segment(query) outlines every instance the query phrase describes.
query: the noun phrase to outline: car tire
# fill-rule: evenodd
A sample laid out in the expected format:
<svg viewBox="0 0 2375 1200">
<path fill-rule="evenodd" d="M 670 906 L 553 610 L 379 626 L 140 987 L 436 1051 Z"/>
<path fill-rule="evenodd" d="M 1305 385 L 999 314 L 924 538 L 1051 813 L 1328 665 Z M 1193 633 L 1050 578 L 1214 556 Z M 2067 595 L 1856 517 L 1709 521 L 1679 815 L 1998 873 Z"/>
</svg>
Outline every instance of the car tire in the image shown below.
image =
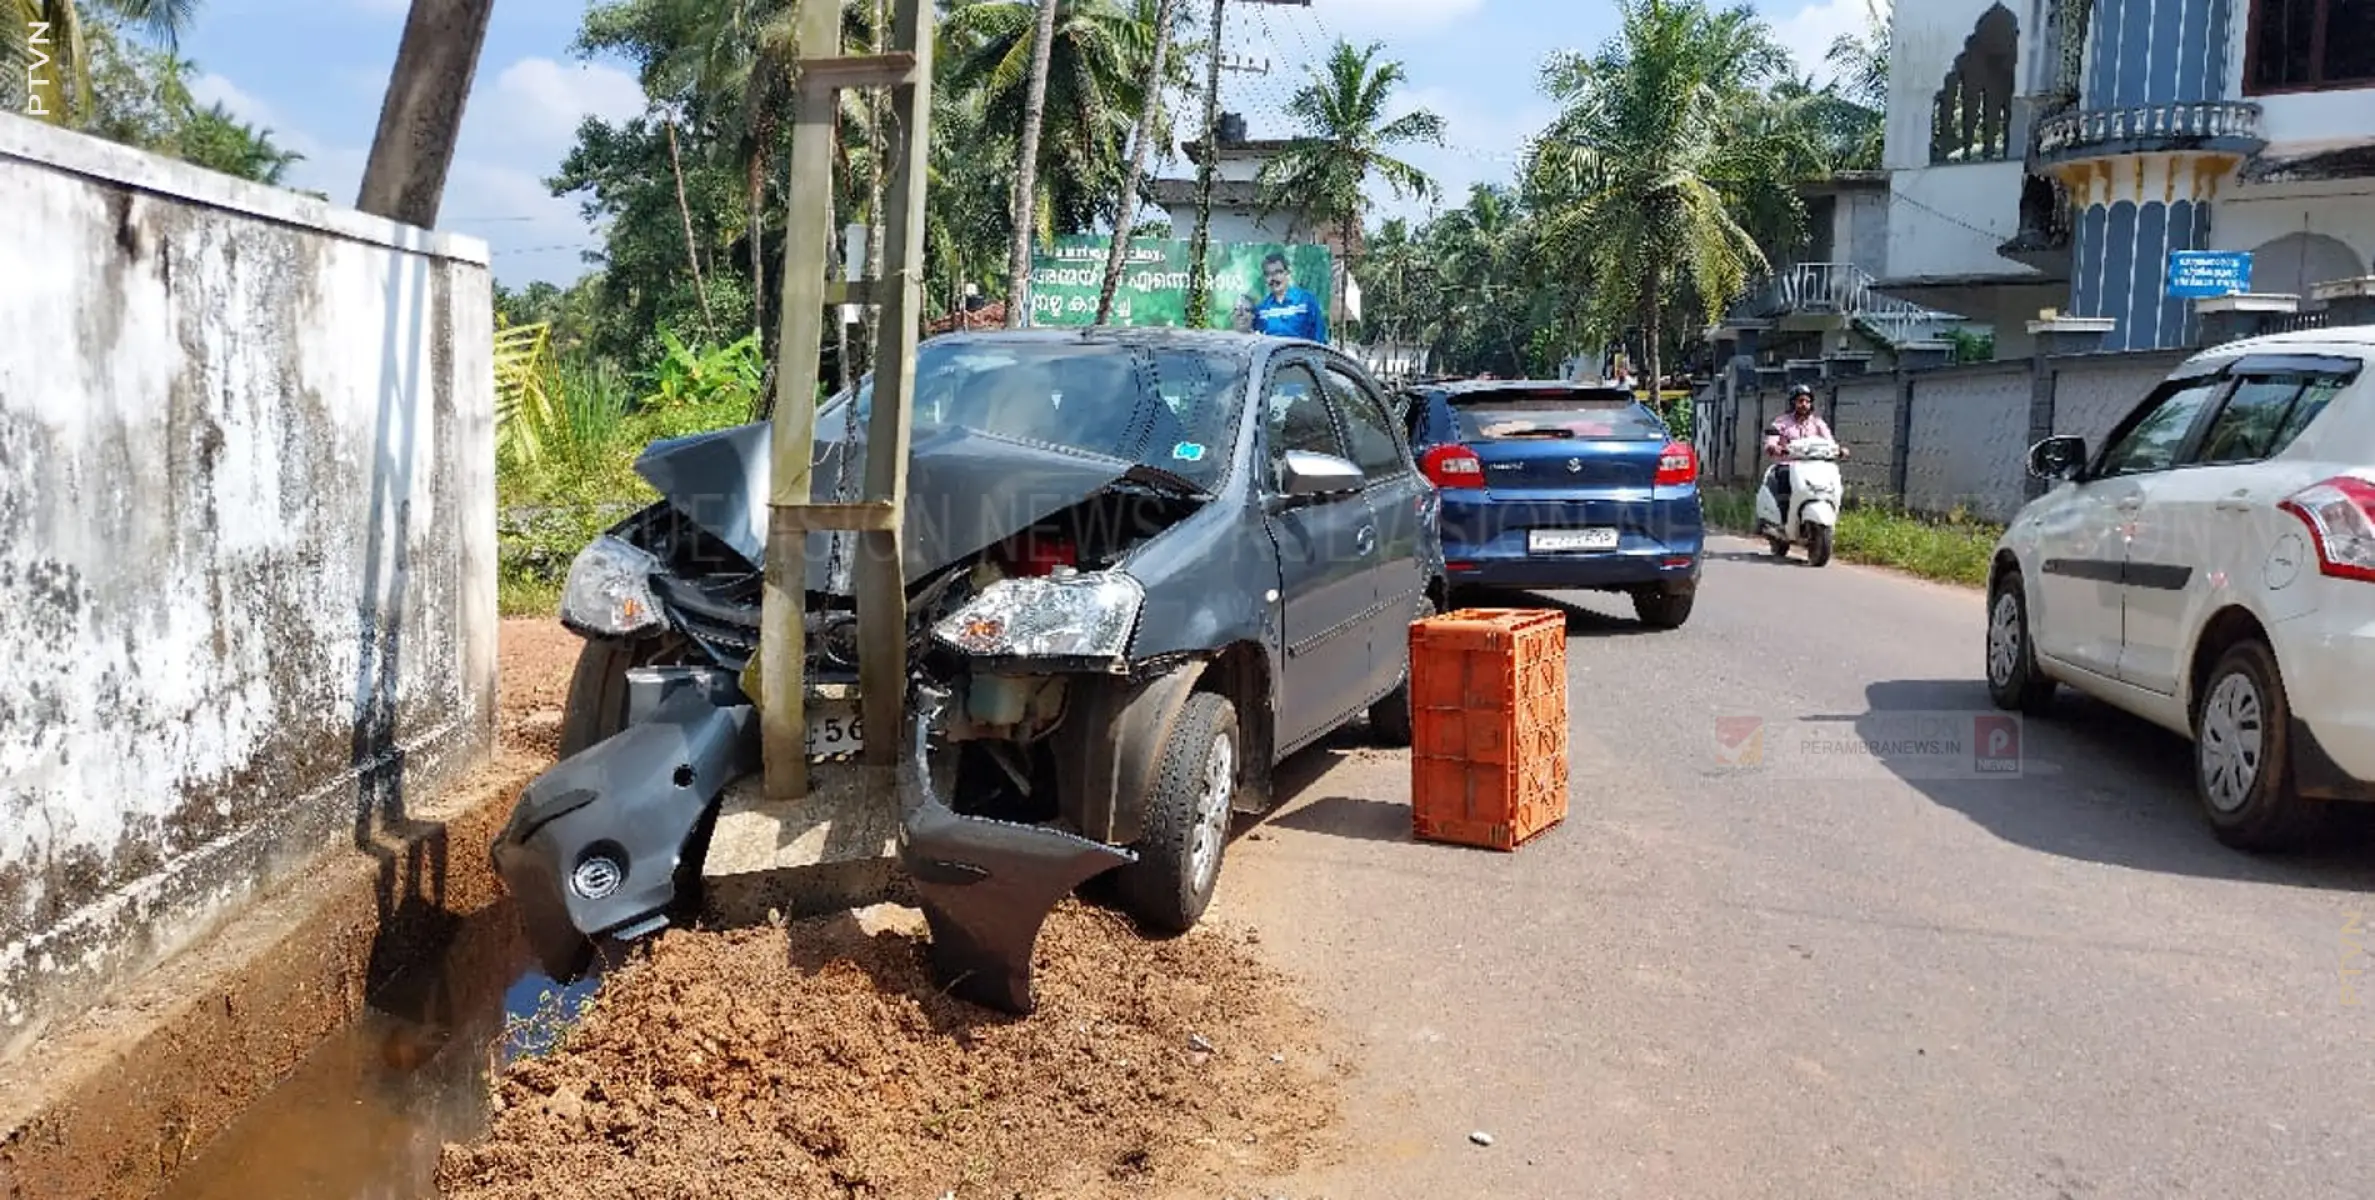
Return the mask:
<svg viewBox="0 0 2375 1200">
<path fill-rule="evenodd" d="M 580 652 L 564 702 L 558 756 L 564 760 L 618 733 L 626 724 L 628 693 L 627 672 L 636 667 L 677 659 L 682 644 L 675 638 L 645 638 L 628 641 L 589 637 Z"/>
<path fill-rule="evenodd" d="M 2043 673 L 2036 662 L 2022 578 L 2018 569 L 2000 572 L 1989 595 L 1986 663 L 1988 688 L 1991 700 L 1998 708 L 2034 715 L 2044 712 L 2054 699 L 2058 684 Z"/>
<path fill-rule="evenodd" d="M 2196 792 L 2215 837 L 2235 849 L 2259 851 L 2294 849 L 2310 839 L 2330 811 L 2331 806 L 2300 796 L 2293 782 L 2289 753 L 2290 709 L 2274 654 L 2264 642 L 2248 638 L 2227 648 L 2208 675 L 2197 701 L 2193 725 Z"/>
<path fill-rule="evenodd" d="M 1633 593 L 1632 597 L 1637 619 L 1643 624 L 1659 630 L 1677 630 L 1687 622 L 1695 603 L 1695 590 L 1681 591 L 1659 587 L 1642 589 Z"/>
<path fill-rule="evenodd" d="M 1834 547 L 1834 529 L 1826 525 L 1816 525 L 1807 536 L 1808 554 L 1808 561 L 1811 566 L 1823 567 L 1832 559 Z"/>
<path fill-rule="evenodd" d="M 1142 838 L 1131 847 L 1138 860 L 1115 871 L 1115 889 L 1123 909 L 1145 927 L 1159 934 L 1182 934 L 1199 922 L 1215 891 L 1243 769 L 1241 729 L 1232 703 L 1218 694 L 1198 691 L 1190 696 L 1158 753 L 1154 784 L 1147 799 Z"/>
<path fill-rule="evenodd" d="M 1408 639 L 1406 630 L 1403 642 L 1405 661 L 1401 681 L 1394 690 L 1371 706 L 1368 712 L 1368 720 L 1378 740 L 1387 746 L 1400 748 L 1411 746 L 1414 732 L 1414 716 L 1411 703 L 1411 669 L 1407 653 Z M 1436 616 L 1436 605 L 1431 597 L 1422 596 L 1411 619 L 1412 624 Z"/>
</svg>

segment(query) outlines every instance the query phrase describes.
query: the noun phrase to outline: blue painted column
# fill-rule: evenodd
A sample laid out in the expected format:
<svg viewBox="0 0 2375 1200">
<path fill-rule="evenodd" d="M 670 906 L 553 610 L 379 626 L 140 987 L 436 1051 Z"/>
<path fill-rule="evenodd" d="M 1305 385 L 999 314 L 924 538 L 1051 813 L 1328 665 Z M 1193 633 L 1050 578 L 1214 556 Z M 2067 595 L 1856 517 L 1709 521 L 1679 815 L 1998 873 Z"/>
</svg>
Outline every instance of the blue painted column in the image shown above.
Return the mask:
<svg viewBox="0 0 2375 1200">
<path fill-rule="evenodd" d="M 2198 319 L 2189 302 L 2166 296 L 2167 264 L 2172 253 L 2206 248 L 2217 185 L 2237 161 L 2232 155 L 2200 153 L 2133 154 L 2067 165 L 2058 169 L 2076 208 L 2071 311 L 2075 316 L 2115 318 L 2120 324 L 2102 343 L 2106 351 L 2168 349 L 2190 346 L 2198 335 Z"/>
<path fill-rule="evenodd" d="M 2088 116 L 2097 153 L 2068 155 L 2053 168 L 2069 191 L 2073 209 L 2072 315 L 2115 318 L 2119 326 L 2102 342 L 2105 350 L 2147 350 L 2189 347 L 2198 335 L 2198 319 L 2188 302 L 2166 297 L 2167 262 L 2173 252 L 2206 249 L 2217 185 L 2241 159 L 2236 153 L 2202 147 L 2179 149 L 2166 137 L 2172 106 L 2198 105 L 2227 99 L 2232 0 L 2095 0 L 2087 35 L 2089 52 L 2078 106 Z"/>
</svg>

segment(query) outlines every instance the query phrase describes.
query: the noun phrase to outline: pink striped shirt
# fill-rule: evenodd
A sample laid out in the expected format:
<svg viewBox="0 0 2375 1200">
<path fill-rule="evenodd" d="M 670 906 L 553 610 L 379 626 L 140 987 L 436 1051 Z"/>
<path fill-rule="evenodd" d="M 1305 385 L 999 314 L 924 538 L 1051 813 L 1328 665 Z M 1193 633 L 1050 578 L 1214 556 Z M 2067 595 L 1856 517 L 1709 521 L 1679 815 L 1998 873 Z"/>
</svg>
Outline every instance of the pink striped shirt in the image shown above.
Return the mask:
<svg viewBox="0 0 2375 1200">
<path fill-rule="evenodd" d="M 1792 441 L 1805 437 L 1832 438 L 1832 433 L 1826 422 L 1817 414 L 1810 413 L 1802 422 L 1793 412 L 1784 412 L 1769 425 L 1766 447 L 1769 455 L 1780 457 Z"/>
</svg>

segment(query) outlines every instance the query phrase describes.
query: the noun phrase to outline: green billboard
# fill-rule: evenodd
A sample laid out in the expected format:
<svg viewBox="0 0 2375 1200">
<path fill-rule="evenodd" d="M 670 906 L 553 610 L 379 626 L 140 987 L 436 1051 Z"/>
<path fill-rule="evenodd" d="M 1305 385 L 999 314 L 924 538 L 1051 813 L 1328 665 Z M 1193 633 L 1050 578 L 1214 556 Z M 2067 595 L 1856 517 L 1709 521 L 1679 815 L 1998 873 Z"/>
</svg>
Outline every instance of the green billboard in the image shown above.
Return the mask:
<svg viewBox="0 0 2375 1200">
<path fill-rule="evenodd" d="M 1215 243 L 1209 246 L 1206 327 L 1261 330 L 1326 340 L 1332 260 L 1325 246 L 1265 243 Z M 1037 247 L 1034 259 L 1031 324 L 1038 327 L 1093 325 L 1111 241 L 1107 235 L 1067 235 Z M 1192 246 L 1185 240 L 1134 238 L 1126 257 L 1109 324 L 1120 326 L 1184 326 Z M 1265 272 L 1268 258 L 1283 257 L 1285 272 Z"/>
</svg>

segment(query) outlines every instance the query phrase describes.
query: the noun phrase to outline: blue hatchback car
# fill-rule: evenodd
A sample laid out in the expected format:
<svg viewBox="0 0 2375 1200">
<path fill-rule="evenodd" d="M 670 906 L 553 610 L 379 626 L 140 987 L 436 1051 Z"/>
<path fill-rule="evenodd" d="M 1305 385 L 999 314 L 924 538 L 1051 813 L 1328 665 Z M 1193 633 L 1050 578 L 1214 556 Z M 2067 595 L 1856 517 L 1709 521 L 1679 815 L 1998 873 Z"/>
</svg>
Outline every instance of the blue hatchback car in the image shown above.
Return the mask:
<svg viewBox="0 0 2375 1200">
<path fill-rule="evenodd" d="M 1688 619 L 1703 566 L 1705 535 L 1696 451 L 1675 436 L 1657 413 L 1624 388 L 1554 381 L 1489 380 L 1422 385 L 1406 392 L 1409 441 L 1423 471 L 1439 490 L 1441 538 L 1451 585 L 1626 592 L 1644 624 L 1677 629 Z"/>
</svg>

